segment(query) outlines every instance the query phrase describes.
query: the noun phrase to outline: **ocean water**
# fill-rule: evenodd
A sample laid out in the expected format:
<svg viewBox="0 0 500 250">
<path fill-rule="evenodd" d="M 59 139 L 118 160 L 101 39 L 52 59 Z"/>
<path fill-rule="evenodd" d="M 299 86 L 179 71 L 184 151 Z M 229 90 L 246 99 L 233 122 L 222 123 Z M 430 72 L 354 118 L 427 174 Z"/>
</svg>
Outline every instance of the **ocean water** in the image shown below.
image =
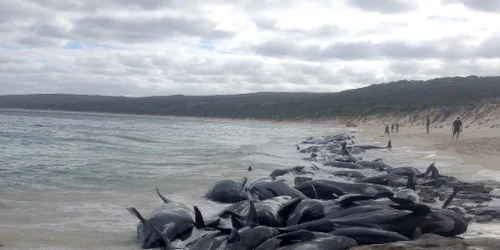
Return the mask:
<svg viewBox="0 0 500 250">
<path fill-rule="evenodd" d="M 300 165 L 309 166 L 311 162 L 301 159 L 307 155 L 297 153 L 295 145 L 310 136 L 320 136 L 338 132 L 343 130 L 329 126 L 320 125 L 162 117 L 40 112 L 32 111 L 4 111 L 0 112 L 0 243 L 4 249 L 138 249 L 135 243 L 136 228 L 138 220 L 126 211 L 126 207 L 134 206 L 145 215 L 162 202 L 154 191 L 157 186 L 166 197 L 190 206 L 198 205 L 205 216 L 210 216 L 226 206 L 202 199 L 210 184 L 222 179 L 238 180 L 247 176 L 250 180 L 268 175 L 272 170 Z M 437 156 L 434 152 L 417 150 L 409 147 L 398 149 L 397 144 L 393 150 L 370 151 L 363 155 L 364 159 L 384 158 L 388 164 L 397 166 L 410 165 L 424 170 L 431 162 L 435 162 L 442 172 L 470 180 L 487 179 L 498 179 L 500 175 L 495 172 L 487 172 L 479 166 L 463 166 L 458 159 Z M 498 236 L 500 231 L 498 224 L 474 224 L 466 235 Z M 367 170 L 365 174 L 372 175 L 377 174 Z M 252 166 L 253 171 L 247 172 L 248 166 Z M 362 140 L 362 135 L 356 135 Z"/>
</svg>

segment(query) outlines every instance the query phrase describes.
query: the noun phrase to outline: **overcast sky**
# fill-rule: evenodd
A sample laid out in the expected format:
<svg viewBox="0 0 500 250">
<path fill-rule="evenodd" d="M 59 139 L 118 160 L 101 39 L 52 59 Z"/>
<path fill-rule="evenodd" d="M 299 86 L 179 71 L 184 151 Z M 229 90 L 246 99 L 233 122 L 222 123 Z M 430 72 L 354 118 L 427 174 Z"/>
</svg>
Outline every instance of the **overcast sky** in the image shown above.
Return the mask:
<svg viewBox="0 0 500 250">
<path fill-rule="evenodd" d="M 461 75 L 500 75 L 500 0 L 306 0 L 0 0 L 0 94 L 60 93 L 140 96 L 181 94 L 192 95 L 232 94 L 265 91 L 288 91 L 333 92 L 402 79 L 425 79 Z"/>
</svg>

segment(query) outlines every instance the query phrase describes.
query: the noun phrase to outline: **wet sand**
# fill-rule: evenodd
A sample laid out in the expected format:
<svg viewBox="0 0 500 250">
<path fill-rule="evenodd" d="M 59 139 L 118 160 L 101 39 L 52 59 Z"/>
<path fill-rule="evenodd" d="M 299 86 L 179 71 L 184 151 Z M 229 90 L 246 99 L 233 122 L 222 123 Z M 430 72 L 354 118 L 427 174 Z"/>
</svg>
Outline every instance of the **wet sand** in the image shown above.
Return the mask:
<svg viewBox="0 0 500 250">
<path fill-rule="evenodd" d="M 428 135 L 424 126 L 408 126 L 400 127 L 398 132 L 391 133 L 389 136 L 384 136 L 384 125 L 362 125 L 357 127 L 362 134 L 367 137 L 382 142 L 386 141 L 390 138 L 394 146 L 412 146 L 417 148 L 435 150 L 437 151 L 438 155 L 456 157 L 462 159 L 464 164 L 471 165 L 478 165 L 491 170 L 500 170 L 500 128 L 487 128 L 475 126 L 464 127 L 458 140 L 451 140 L 452 133 L 451 126 L 444 126 L 441 128 L 431 128 Z"/>
</svg>

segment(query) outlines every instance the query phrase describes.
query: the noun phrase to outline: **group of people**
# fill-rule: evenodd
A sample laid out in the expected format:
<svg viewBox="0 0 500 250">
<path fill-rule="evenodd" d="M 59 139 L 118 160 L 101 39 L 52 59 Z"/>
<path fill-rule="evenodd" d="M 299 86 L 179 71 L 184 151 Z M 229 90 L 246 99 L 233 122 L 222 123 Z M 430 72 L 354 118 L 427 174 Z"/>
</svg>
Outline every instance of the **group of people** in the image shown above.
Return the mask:
<svg viewBox="0 0 500 250">
<path fill-rule="evenodd" d="M 394 133 L 394 129 L 396 129 L 396 132 L 399 132 L 399 123 L 395 123 L 397 124 L 392 124 L 391 127 L 391 131 L 389 131 L 389 125 L 386 125 L 385 130 L 385 134 L 383 135 L 389 135 L 390 133 Z"/>
<path fill-rule="evenodd" d="M 456 117 L 458 118 L 452 123 L 452 130 L 453 134 L 452 135 L 452 139 L 458 140 L 460 132 L 462 132 L 462 122 L 460 119 L 460 117 Z M 389 129 L 389 125 L 386 125 L 385 127 L 385 131 L 384 135 L 388 135 L 392 132 L 393 134 L 395 128 L 397 133 L 399 130 L 399 123 L 397 123 L 391 125 L 391 132 Z M 426 126 L 427 135 L 429 132 L 431 121 L 429 117 L 427 117 Z"/>
</svg>

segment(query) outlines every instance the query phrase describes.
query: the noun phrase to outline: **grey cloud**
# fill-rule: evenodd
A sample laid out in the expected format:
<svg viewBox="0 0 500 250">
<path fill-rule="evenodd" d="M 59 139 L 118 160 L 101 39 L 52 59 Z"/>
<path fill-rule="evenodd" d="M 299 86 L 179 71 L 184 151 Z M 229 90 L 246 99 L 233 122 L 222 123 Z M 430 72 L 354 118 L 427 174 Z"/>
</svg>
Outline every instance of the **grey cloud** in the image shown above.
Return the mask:
<svg viewBox="0 0 500 250">
<path fill-rule="evenodd" d="M 311 51 L 315 58 L 331 58 L 352 60 L 369 58 L 373 58 L 376 54 L 376 49 L 374 45 L 370 42 L 338 42 L 340 43 L 335 43 L 323 49 L 312 49 Z"/>
<path fill-rule="evenodd" d="M 298 89 L 301 84 L 305 86 L 322 85 L 321 90 L 335 85 L 340 81 L 333 81 L 334 73 L 325 66 L 293 63 L 272 61 L 259 57 L 240 58 L 236 56 L 224 58 L 215 57 L 199 58 L 194 57 L 188 60 L 172 58 L 167 55 L 156 55 L 151 53 L 110 51 L 106 53 L 85 51 L 62 51 L 57 57 L 53 57 L 51 51 L 41 50 L 32 53 L 23 50 L 18 54 L 12 51 L 0 57 L 0 76 L 3 81 L 0 85 L 3 94 L 24 93 L 69 93 L 115 95 L 132 95 L 141 96 L 155 94 L 205 94 L 240 93 L 256 88 L 280 91 L 283 85 L 290 84 L 295 86 L 291 90 Z M 19 82 L 19 87 L 14 89 L 10 88 L 12 82 Z M 239 87 L 243 83 L 246 87 Z M 318 79 L 315 74 L 320 74 Z"/>
<path fill-rule="evenodd" d="M 150 60 L 147 56 L 143 56 L 135 54 L 136 55 L 130 55 L 118 54 L 117 56 L 120 63 L 124 65 L 125 66 L 135 68 L 151 68 L 151 64 Z"/>
<path fill-rule="evenodd" d="M 32 3 L 23 1 L 13 0 L 2 0 L 0 3 L 0 24 L 3 23 L 11 24 L 15 21 L 20 20 L 31 22 L 38 19 L 49 18 L 51 14 L 51 12 Z"/>
<path fill-rule="evenodd" d="M 293 56 L 298 57 L 303 57 L 302 53 L 304 49 L 298 46 L 294 43 L 290 41 L 270 41 L 260 44 L 256 45 L 252 50 L 257 53 L 268 56 L 277 57 Z"/>
<path fill-rule="evenodd" d="M 418 61 L 398 61 L 391 63 L 389 66 L 389 70 L 397 74 L 402 75 L 416 74 L 421 73 L 422 69 L 422 63 L 418 63 Z"/>
<path fill-rule="evenodd" d="M 329 24 L 316 27 L 309 28 L 305 30 L 301 29 L 283 29 L 278 26 L 278 21 L 274 19 L 264 18 L 253 18 L 252 20 L 257 27 L 263 30 L 268 30 L 277 33 L 282 33 L 288 36 L 295 35 L 305 37 L 309 36 L 320 37 L 329 37 L 338 36 L 342 34 L 348 32 L 337 25 L 333 25 Z"/>
<path fill-rule="evenodd" d="M 59 47 L 69 40 L 81 43 L 142 43 L 148 43 L 160 41 L 179 36 L 190 37 L 199 37 L 207 39 L 223 39 L 233 37 L 233 33 L 214 29 L 218 25 L 196 13 L 195 8 L 187 4 L 181 5 L 179 1 L 168 1 L 148 0 L 138 1 L 128 0 L 124 1 L 112 0 L 105 1 L 89 0 L 84 1 L 68 0 L 39 0 L 25 1 L 5 0 L 0 2 L 0 34 L 3 38 L 3 43 L 37 46 L 50 46 Z M 173 11 L 158 11 L 158 8 L 166 6 L 175 7 L 183 7 Z M 128 16 L 122 18 L 114 17 L 108 13 L 127 12 Z M 95 6 L 99 11 L 88 10 L 89 6 Z M 102 11 L 107 5 L 112 11 Z M 141 10 L 134 10 L 134 6 Z"/>
<path fill-rule="evenodd" d="M 89 16 L 81 19 L 75 22 L 75 27 L 73 31 L 74 35 L 83 39 L 89 38 L 95 40 L 115 40 L 129 43 L 140 42 L 149 42 L 161 40 L 177 35 L 182 35 L 202 37 L 209 39 L 229 38 L 232 34 L 228 32 L 214 30 L 215 25 L 207 20 L 196 18 L 191 18 L 169 17 L 140 19 L 140 18 L 119 19 L 106 16 Z"/>
<path fill-rule="evenodd" d="M 365 59 L 369 59 L 375 57 L 375 52 L 373 46 L 370 42 L 343 42 L 335 43 L 323 48 L 321 47 L 312 45 L 300 46 L 290 41 L 271 41 L 255 46 L 252 50 L 257 53 L 267 56 L 282 57 L 292 57 L 310 60 L 335 59 L 344 59 L 348 60 Z"/>
<path fill-rule="evenodd" d="M 496 34 L 494 34 L 490 36 L 481 43 L 478 49 L 478 55 L 485 58 L 498 58 L 500 54 L 500 33 Z"/>
<path fill-rule="evenodd" d="M 42 37 L 61 38 L 67 38 L 68 36 L 68 30 L 56 25 L 48 23 L 43 23 L 41 24 L 35 25 L 31 27 L 31 31 L 32 31 L 36 34 Z"/>
<path fill-rule="evenodd" d="M 85 0 L 81 1 L 75 0 L 31 0 L 32 3 L 41 6 L 61 11 L 93 11 L 104 8 L 135 8 L 148 10 L 152 10 L 162 8 L 170 5 L 173 0 L 139 0 L 141 1 L 133 0 Z"/>
<path fill-rule="evenodd" d="M 498 70 L 500 67 L 500 60 L 478 59 L 468 60 L 470 59 L 463 59 L 465 60 L 451 61 L 442 63 L 439 67 L 425 67 L 425 65 L 422 65 L 422 75 L 447 76 L 467 76 L 471 75 L 492 76 L 498 76 Z"/>
<path fill-rule="evenodd" d="M 357 8 L 364 11 L 384 13 L 385 14 L 397 14 L 407 12 L 414 11 L 418 9 L 417 1 L 411 0 L 348 0 L 347 5 Z"/>
<path fill-rule="evenodd" d="M 446 59 L 477 58 L 481 57 L 488 58 L 500 58 L 500 36 L 493 36 L 478 46 L 466 45 L 467 37 L 455 37 L 415 43 L 398 40 L 387 41 L 378 43 L 374 43 L 369 41 L 353 42 L 337 42 L 325 47 L 321 47 L 316 45 L 309 45 L 301 46 L 290 41 L 271 41 L 259 44 L 249 50 L 266 56 L 277 57 L 287 57 L 313 61 L 328 60 L 365 60 L 394 59 L 406 59 L 417 58 L 424 59 L 433 58 Z"/>
<path fill-rule="evenodd" d="M 485 12 L 500 12 L 500 1 L 494 0 L 442 0 L 443 3 L 447 4 L 451 4 L 456 3 L 463 4 L 464 6 L 473 10 Z"/>
<path fill-rule="evenodd" d="M 32 47 L 57 47 L 61 45 L 61 41 L 56 39 L 42 37 L 30 35 L 28 34 L 29 35 L 25 35 L 20 38 L 16 39 L 16 43 L 18 44 L 27 46 Z"/>
</svg>

